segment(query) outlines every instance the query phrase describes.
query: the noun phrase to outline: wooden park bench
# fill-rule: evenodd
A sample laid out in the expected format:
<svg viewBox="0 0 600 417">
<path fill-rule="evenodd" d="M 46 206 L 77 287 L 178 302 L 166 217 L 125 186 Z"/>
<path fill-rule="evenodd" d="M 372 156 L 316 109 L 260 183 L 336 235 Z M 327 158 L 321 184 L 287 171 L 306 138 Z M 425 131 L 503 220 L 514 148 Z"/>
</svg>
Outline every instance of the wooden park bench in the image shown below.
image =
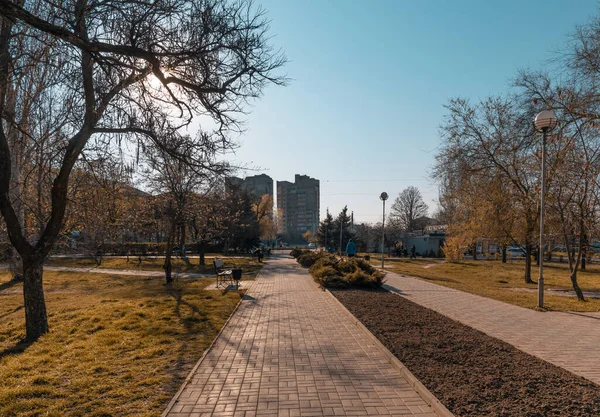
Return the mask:
<svg viewBox="0 0 600 417">
<path fill-rule="evenodd" d="M 221 288 L 223 285 L 225 289 L 231 285 L 235 286 L 235 290 L 239 289 L 239 282 L 241 278 L 241 269 L 225 269 L 224 263 L 221 258 L 214 258 L 213 263 L 215 271 L 216 278 L 216 284 L 217 288 Z"/>
</svg>

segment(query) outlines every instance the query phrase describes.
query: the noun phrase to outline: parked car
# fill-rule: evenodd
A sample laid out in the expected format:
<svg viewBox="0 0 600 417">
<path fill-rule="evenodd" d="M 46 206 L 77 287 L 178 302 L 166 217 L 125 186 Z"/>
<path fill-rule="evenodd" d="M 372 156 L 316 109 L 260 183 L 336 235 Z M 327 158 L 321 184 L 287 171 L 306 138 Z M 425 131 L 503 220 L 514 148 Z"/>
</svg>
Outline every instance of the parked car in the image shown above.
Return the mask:
<svg viewBox="0 0 600 417">
<path fill-rule="evenodd" d="M 316 248 L 316 244 L 312 242 L 310 243 L 308 243 L 307 247 L 310 249 L 314 249 Z"/>
<path fill-rule="evenodd" d="M 524 256 L 524 252 L 518 247 L 510 247 L 506 249 L 507 256 L 517 257 L 521 257 Z"/>
</svg>

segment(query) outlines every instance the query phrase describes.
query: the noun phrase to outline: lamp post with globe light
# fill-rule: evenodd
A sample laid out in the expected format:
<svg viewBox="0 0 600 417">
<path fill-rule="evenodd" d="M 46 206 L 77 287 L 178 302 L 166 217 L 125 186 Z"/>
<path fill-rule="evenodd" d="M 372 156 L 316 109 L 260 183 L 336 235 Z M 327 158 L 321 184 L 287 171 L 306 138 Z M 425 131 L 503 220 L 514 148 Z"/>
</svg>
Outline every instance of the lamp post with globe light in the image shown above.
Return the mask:
<svg viewBox="0 0 600 417">
<path fill-rule="evenodd" d="M 383 209 L 382 230 L 382 234 L 381 253 L 382 251 L 381 258 L 381 267 L 383 270 L 384 266 L 384 250 L 385 228 L 385 202 L 388 198 L 388 194 L 386 192 L 382 192 L 380 195 L 380 200 L 382 200 L 383 204 Z"/>
<path fill-rule="evenodd" d="M 541 131 L 542 133 L 542 168 L 541 184 L 540 231 L 538 255 L 539 261 L 538 297 L 538 308 L 543 308 L 544 302 L 544 280 L 543 276 L 544 246 L 544 230 L 545 208 L 545 186 L 546 168 L 545 164 L 546 160 L 546 147 L 547 135 L 554 127 L 556 123 L 556 115 L 550 110 L 544 110 L 537 114 L 534 123 L 536 130 Z"/>
</svg>

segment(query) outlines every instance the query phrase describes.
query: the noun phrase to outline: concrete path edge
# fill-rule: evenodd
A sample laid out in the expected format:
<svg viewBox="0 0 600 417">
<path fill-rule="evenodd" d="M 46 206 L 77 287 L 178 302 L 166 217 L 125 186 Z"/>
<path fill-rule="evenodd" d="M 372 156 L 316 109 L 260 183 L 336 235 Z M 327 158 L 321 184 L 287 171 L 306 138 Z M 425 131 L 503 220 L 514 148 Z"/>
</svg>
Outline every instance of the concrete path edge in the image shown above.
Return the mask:
<svg viewBox="0 0 600 417">
<path fill-rule="evenodd" d="M 204 351 L 202 355 L 191 370 L 179 389 L 176 393 L 172 398 L 166 408 L 161 415 L 161 417 L 166 417 L 167 415 L 175 405 L 179 399 L 181 394 L 192 379 L 197 369 L 199 368 L 203 361 L 216 343 L 239 308 L 245 296 L 246 295 L 242 296 L 232 312 L 216 336 L 208 347 Z M 262 270 L 258 272 L 253 281 L 258 278 Z"/>
<path fill-rule="evenodd" d="M 383 345 L 375 335 L 374 335 L 345 307 L 328 289 L 324 288 L 324 289 L 336 303 L 341 306 L 343 310 L 351 319 L 357 327 L 363 331 L 366 335 L 381 351 L 392 366 L 392 367 L 398 371 L 417 392 L 432 408 L 441 417 L 455 417 L 413 374 L 408 369 L 408 368 Z"/>
</svg>

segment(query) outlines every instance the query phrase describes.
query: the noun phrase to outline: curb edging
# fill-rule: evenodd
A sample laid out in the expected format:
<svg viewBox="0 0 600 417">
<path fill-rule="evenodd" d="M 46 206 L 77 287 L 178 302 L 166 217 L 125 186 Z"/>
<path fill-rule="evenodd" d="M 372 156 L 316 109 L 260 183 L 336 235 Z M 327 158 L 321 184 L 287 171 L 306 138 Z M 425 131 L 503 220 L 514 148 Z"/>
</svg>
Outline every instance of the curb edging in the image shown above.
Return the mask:
<svg viewBox="0 0 600 417">
<path fill-rule="evenodd" d="M 393 368 L 400 372 L 400 373 L 409 384 L 440 417 L 455 417 L 420 381 L 412 374 L 409 369 L 380 342 L 376 337 L 326 288 L 323 288 L 337 304 L 341 306 L 343 310 L 351 319 L 358 328 L 362 330 L 373 343 L 384 355 Z"/>
</svg>

